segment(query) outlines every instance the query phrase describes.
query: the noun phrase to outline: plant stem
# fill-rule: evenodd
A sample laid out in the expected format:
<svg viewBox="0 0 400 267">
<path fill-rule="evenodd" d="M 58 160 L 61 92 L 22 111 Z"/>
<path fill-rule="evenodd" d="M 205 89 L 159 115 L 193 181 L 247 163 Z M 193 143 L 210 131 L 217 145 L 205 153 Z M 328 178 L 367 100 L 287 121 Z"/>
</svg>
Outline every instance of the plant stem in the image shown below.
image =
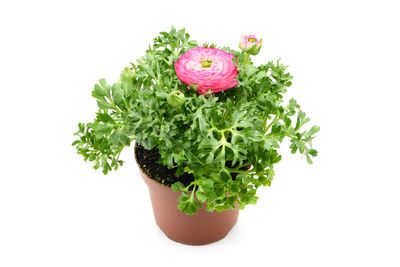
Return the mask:
<svg viewBox="0 0 400 267">
<path fill-rule="evenodd" d="M 234 173 L 249 174 L 253 171 L 236 170 L 231 171 Z"/>
<path fill-rule="evenodd" d="M 243 165 L 241 166 L 240 166 L 236 168 L 232 168 L 226 167 L 227 170 L 231 173 L 237 173 L 248 174 L 253 172 L 253 170 L 241 170 L 239 169 L 245 166 L 246 166 L 248 165 Z"/>
<path fill-rule="evenodd" d="M 196 184 L 195 184 L 192 191 L 191 196 L 192 201 L 194 199 L 194 195 L 196 190 Z"/>
<path fill-rule="evenodd" d="M 269 129 L 276 121 L 280 119 L 282 114 L 279 115 L 277 114 L 274 119 L 267 127 L 268 128 L 266 128 L 264 133 L 266 134 Z"/>
<path fill-rule="evenodd" d="M 247 53 L 245 53 L 244 61 L 243 66 L 245 66 L 248 62 L 249 58 L 249 54 Z"/>
</svg>

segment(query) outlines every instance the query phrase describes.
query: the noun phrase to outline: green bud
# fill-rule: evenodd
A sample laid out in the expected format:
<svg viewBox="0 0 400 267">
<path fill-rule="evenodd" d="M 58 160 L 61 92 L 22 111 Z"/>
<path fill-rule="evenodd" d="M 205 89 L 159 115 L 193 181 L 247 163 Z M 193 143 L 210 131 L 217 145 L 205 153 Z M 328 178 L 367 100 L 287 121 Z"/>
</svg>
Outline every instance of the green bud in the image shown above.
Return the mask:
<svg viewBox="0 0 400 267">
<path fill-rule="evenodd" d="M 174 91 L 170 93 L 167 98 L 167 102 L 172 106 L 176 108 L 178 108 L 185 102 L 185 98 L 184 94 L 180 91 Z"/>
<path fill-rule="evenodd" d="M 130 67 L 125 67 L 123 71 L 121 72 L 120 77 L 121 81 L 132 80 L 135 76 L 135 71 L 134 67 L 128 68 Z"/>
</svg>

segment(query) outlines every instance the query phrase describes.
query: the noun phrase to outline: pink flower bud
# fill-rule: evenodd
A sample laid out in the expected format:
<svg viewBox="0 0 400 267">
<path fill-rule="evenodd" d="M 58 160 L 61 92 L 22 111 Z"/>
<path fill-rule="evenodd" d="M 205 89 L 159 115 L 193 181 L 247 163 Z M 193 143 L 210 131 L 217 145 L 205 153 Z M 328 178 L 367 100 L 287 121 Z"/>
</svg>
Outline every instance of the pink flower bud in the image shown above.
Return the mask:
<svg viewBox="0 0 400 267">
<path fill-rule="evenodd" d="M 239 43 L 239 48 L 245 52 L 252 55 L 257 55 L 259 52 L 261 48 L 262 44 L 262 39 L 259 41 L 254 35 L 244 36 L 242 35 L 241 39 Z"/>
</svg>

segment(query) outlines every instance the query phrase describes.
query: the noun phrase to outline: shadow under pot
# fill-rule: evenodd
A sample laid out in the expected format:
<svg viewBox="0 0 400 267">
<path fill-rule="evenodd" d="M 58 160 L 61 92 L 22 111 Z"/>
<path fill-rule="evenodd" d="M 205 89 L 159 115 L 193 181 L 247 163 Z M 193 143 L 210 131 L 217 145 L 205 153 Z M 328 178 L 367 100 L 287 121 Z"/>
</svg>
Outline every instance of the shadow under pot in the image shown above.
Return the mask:
<svg viewBox="0 0 400 267">
<path fill-rule="evenodd" d="M 171 188 L 156 181 L 150 177 L 143 169 L 138 158 L 138 145 L 135 145 L 135 158 L 139 168 L 142 177 L 148 187 L 151 199 L 155 220 L 157 224 L 166 235 L 170 239 L 177 242 L 190 245 L 203 245 L 218 241 L 224 238 L 236 223 L 238 218 L 239 210 L 228 210 L 220 212 L 209 212 L 205 210 L 206 203 L 202 204 L 202 208 L 197 211 L 194 215 L 189 215 L 177 209 L 178 199 L 182 192 L 173 192 Z M 159 165 L 155 159 L 154 164 Z M 139 149 L 141 153 L 143 149 Z"/>
</svg>

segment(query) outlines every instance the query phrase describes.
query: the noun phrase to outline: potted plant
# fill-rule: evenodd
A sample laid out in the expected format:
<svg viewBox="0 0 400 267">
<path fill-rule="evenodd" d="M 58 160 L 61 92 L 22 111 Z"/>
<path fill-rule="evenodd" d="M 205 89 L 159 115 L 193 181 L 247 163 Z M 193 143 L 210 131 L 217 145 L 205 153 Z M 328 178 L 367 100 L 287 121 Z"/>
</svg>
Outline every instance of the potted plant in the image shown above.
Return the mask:
<svg viewBox="0 0 400 267">
<path fill-rule="evenodd" d="M 274 165 L 282 159 L 277 150 L 285 138 L 290 139 L 291 153 L 300 152 L 310 164 L 318 152 L 312 148 L 312 140 L 319 127 L 314 126 L 306 130 L 302 130 L 309 119 L 293 98 L 284 104 L 283 95 L 291 84 L 292 77 L 279 61 L 255 66 L 249 57 L 258 54 L 263 43 L 254 36 L 242 36 L 239 43 L 240 51 L 214 45 L 199 45 L 182 29 L 178 31 L 173 28 L 168 32 L 161 32 L 142 58 L 122 71 L 119 81 L 111 85 L 102 79 L 93 87 L 92 96 L 96 99 L 99 109 L 93 122 L 79 124 L 79 130 L 74 134 L 79 137 L 73 144 L 86 161 L 93 161 L 95 170 L 101 168 L 104 174 L 119 168 L 124 163 L 119 157 L 124 147 L 129 146 L 135 141 L 135 156 L 141 173 L 150 191 L 156 222 L 170 239 L 187 244 L 206 244 L 223 238 L 235 224 L 238 216 L 238 209 L 242 209 L 248 204 L 255 204 L 258 198 L 255 193 L 260 186 L 270 186 L 274 175 Z"/>
</svg>

